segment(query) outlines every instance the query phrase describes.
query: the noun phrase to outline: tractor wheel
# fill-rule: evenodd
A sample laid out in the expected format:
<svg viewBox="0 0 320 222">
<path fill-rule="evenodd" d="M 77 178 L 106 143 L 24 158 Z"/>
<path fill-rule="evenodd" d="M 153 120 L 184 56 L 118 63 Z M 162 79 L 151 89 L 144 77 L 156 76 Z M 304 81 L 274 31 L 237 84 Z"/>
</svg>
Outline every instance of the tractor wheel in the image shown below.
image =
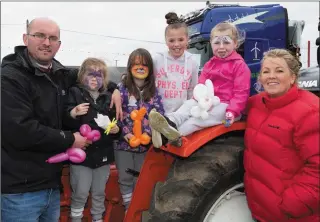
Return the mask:
<svg viewBox="0 0 320 222">
<path fill-rule="evenodd" d="M 243 192 L 243 150 L 244 146 L 243 141 L 243 137 L 229 137 L 228 139 L 222 140 L 215 140 L 210 142 L 194 153 L 190 157 L 183 159 L 177 158 L 173 164 L 167 179 L 164 183 L 157 183 L 154 190 L 151 204 L 148 212 L 143 212 L 143 222 L 227 222 L 231 221 L 244 222 L 248 222 L 253 221 Z"/>
</svg>

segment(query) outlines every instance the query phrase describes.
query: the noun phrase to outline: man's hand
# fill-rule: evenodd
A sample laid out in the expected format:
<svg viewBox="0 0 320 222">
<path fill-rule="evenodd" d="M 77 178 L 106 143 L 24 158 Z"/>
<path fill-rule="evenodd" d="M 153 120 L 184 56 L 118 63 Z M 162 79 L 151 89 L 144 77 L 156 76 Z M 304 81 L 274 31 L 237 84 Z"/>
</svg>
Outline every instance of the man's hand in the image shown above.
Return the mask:
<svg viewBox="0 0 320 222">
<path fill-rule="evenodd" d="M 75 116 L 83 115 L 87 114 L 89 107 L 89 103 L 84 103 L 80 104 L 73 108 L 70 112 L 71 117 L 75 119 L 77 117 Z"/>
<path fill-rule="evenodd" d="M 93 143 L 92 142 L 88 140 L 86 140 L 88 139 L 84 137 L 78 132 L 74 133 L 73 133 L 75 140 L 72 146 L 72 147 L 77 148 L 84 148 L 89 145 Z"/>
<path fill-rule="evenodd" d="M 123 118 L 122 107 L 121 101 L 121 97 L 120 92 L 118 89 L 115 89 L 112 95 L 111 104 L 110 103 L 110 108 L 112 108 L 115 103 L 116 113 L 116 119 L 119 120 L 119 118 L 122 122 Z"/>
<path fill-rule="evenodd" d="M 114 134 L 118 133 L 120 129 L 119 128 L 117 125 L 114 125 L 110 130 L 110 132 L 108 133 Z"/>
<path fill-rule="evenodd" d="M 130 138 L 133 137 L 133 134 L 129 133 L 125 135 L 124 138 L 129 144 L 129 142 Z"/>
</svg>

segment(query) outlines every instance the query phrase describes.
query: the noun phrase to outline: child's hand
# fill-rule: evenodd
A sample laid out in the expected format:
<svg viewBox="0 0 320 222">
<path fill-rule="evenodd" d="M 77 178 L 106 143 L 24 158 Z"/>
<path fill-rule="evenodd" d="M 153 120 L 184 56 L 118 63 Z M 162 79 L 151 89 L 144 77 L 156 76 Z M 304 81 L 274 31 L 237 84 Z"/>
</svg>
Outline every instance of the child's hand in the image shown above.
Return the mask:
<svg viewBox="0 0 320 222">
<path fill-rule="evenodd" d="M 71 117 L 75 119 L 77 117 L 75 116 L 83 115 L 87 114 L 89 107 L 89 103 L 84 103 L 80 104 L 73 108 L 70 112 Z"/>
<path fill-rule="evenodd" d="M 133 134 L 129 133 L 125 135 L 124 138 L 129 144 L 129 140 L 131 139 L 132 136 L 133 138 Z"/>
<path fill-rule="evenodd" d="M 110 132 L 108 133 L 115 134 L 119 132 L 119 127 L 116 125 L 114 125 L 110 130 Z"/>
<path fill-rule="evenodd" d="M 226 112 L 225 117 L 225 121 L 224 123 L 225 127 L 230 127 L 234 122 L 234 118 L 235 120 L 234 114 L 231 112 Z"/>
</svg>

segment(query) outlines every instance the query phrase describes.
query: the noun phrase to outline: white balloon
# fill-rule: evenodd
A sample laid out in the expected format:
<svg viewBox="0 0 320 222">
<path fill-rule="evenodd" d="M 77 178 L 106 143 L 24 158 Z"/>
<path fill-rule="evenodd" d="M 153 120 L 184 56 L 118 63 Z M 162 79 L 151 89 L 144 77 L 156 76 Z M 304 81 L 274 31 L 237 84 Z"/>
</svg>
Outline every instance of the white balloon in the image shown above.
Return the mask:
<svg viewBox="0 0 320 222">
<path fill-rule="evenodd" d="M 94 118 L 94 119 L 98 126 L 105 130 L 106 130 L 107 127 L 110 123 L 111 122 L 108 116 L 103 115 L 99 113 L 97 114 L 97 118 Z"/>
</svg>

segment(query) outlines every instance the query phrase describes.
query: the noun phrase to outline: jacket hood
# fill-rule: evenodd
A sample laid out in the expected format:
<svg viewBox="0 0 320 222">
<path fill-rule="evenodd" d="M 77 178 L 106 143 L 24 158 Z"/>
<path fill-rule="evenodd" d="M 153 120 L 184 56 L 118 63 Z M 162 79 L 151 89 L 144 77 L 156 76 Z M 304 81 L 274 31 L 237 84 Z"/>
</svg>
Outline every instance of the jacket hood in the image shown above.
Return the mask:
<svg viewBox="0 0 320 222">
<path fill-rule="evenodd" d="M 3 68 L 8 65 L 22 67 L 25 69 L 26 69 L 31 72 L 34 72 L 35 68 L 31 61 L 30 61 L 27 48 L 26 46 L 16 46 L 14 49 L 14 53 L 6 56 L 2 59 L 1 68 Z M 66 69 L 62 64 L 55 59 L 53 57 L 52 66 L 53 72 L 55 72 L 58 70 L 62 69 Z"/>
<path fill-rule="evenodd" d="M 159 52 L 160 55 L 163 56 L 164 62 L 165 72 L 167 76 L 168 68 L 168 60 L 173 61 L 175 61 L 181 63 L 183 62 L 184 64 L 184 75 L 187 75 L 187 71 L 188 59 L 192 57 L 193 54 L 189 53 L 190 52 L 185 51 L 183 55 L 178 58 L 174 58 L 166 51 L 164 52 Z"/>
<path fill-rule="evenodd" d="M 7 65 L 20 66 L 24 67 L 26 69 L 30 70 L 32 69 L 31 62 L 26 55 L 27 55 L 27 53 L 26 46 L 16 46 L 14 49 L 14 53 L 6 56 L 2 59 L 1 68 L 3 68 Z"/>
</svg>

